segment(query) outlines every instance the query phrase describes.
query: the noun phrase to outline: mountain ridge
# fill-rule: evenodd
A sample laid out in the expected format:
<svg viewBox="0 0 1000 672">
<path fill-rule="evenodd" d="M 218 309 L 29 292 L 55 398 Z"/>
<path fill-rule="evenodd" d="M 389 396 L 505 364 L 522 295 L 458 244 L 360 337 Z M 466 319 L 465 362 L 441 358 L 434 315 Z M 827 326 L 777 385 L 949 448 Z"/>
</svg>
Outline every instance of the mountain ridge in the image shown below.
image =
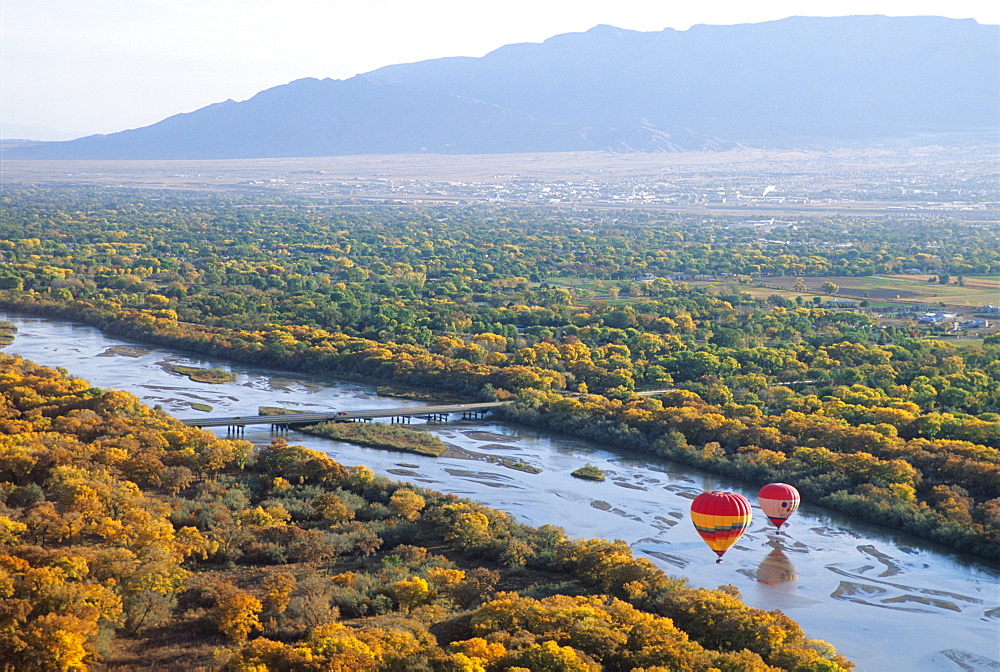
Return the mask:
<svg viewBox="0 0 1000 672">
<path fill-rule="evenodd" d="M 595 150 L 616 151 L 673 151 L 822 144 L 854 144 L 929 133 L 981 133 L 997 129 L 1000 79 L 995 76 L 1000 27 L 938 17 L 794 17 L 770 22 L 644 32 L 599 25 L 587 31 L 553 36 L 542 42 L 505 45 L 481 57 L 451 57 L 387 66 L 343 80 L 304 78 L 264 90 L 243 102 L 223 101 L 137 129 L 61 142 L 40 143 L 5 151 L 10 158 L 203 159 L 410 153 L 474 154 Z"/>
</svg>

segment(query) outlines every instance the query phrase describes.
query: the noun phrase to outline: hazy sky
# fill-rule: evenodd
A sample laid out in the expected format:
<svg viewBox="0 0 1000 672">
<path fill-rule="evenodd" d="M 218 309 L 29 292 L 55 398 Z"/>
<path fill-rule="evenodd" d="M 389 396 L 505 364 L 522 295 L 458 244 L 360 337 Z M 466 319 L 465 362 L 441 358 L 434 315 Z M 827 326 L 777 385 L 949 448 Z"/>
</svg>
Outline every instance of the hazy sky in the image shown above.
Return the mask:
<svg viewBox="0 0 1000 672">
<path fill-rule="evenodd" d="M 767 21 L 794 15 L 833 16 L 854 14 L 927 15 L 977 19 L 980 23 L 1000 24 L 1000 3 L 987 0 L 782 0 L 753 2 L 706 0 L 687 2 L 663 0 L 0 0 L 0 119 L 5 137 L 57 138 L 39 129 L 44 127 L 76 135 L 107 133 L 151 124 L 175 113 L 186 112 L 230 98 L 243 101 L 261 90 L 304 77 L 343 79 L 387 65 L 447 56 L 480 56 L 505 44 L 541 41 L 556 34 L 583 31 L 601 23 L 641 31 L 688 28 L 695 24 L 729 24 Z"/>
</svg>

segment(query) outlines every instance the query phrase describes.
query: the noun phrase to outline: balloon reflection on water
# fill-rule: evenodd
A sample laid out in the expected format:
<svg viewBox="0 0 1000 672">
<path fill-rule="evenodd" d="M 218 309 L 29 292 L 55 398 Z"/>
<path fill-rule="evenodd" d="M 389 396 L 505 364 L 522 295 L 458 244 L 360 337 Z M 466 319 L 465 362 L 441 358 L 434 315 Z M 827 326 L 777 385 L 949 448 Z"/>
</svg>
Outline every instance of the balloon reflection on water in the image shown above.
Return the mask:
<svg viewBox="0 0 1000 672">
<path fill-rule="evenodd" d="M 762 561 L 756 570 L 756 580 L 760 583 L 768 585 L 777 585 L 796 581 L 798 577 L 795 567 L 780 547 L 775 547 Z"/>
</svg>

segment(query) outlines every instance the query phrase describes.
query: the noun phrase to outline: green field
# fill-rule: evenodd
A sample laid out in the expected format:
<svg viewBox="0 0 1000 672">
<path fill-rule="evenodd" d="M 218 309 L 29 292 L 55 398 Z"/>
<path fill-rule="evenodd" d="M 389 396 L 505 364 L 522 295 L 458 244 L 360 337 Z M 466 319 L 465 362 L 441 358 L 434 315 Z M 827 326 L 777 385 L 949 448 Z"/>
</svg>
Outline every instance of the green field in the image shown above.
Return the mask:
<svg viewBox="0 0 1000 672">
<path fill-rule="evenodd" d="M 723 281 L 681 281 L 691 286 L 710 287 L 725 293 L 746 293 L 759 300 L 774 294 L 793 301 L 799 295 L 808 301 L 817 296 L 827 300 L 839 299 L 869 302 L 872 307 L 888 307 L 896 305 L 919 304 L 937 305 L 968 313 L 987 304 L 1000 304 L 1000 276 L 966 276 L 960 286 L 954 278 L 946 285 L 928 281 L 929 275 L 901 276 L 835 277 L 823 276 L 796 277 L 786 276 L 758 278 L 748 284 L 739 283 L 734 279 Z M 547 284 L 568 289 L 582 302 L 603 301 L 610 303 L 627 302 L 645 297 L 634 297 L 621 290 L 626 281 L 560 277 L 545 279 Z M 838 286 L 836 293 L 824 292 L 823 285 L 828 282 Z"/>
<path fill-rule="evenodd" d="M 750 285 L 738 285 L 734 283 L 690 283 L 725 287 L 740 291 L 744 291 L 759 299 L 773 294 L 793 300 L 797 295 L 810 300 L 814 296 L 820 296 L 826 299 L 867 300 L 874 304 L 887 305 L 885 302 L 899 304 L 934 304 L 967 311 L 979 308 L 983 305 L 1000 303 L 1000 281 L 989 277 L 965 277 L 961 286 L 954 279 L 947 285 L 928 282 L 928 275 L 906 276 L 828 277 L 788 277 L 760 278 Z M 822 286 L 828 281 L 840 287 L 835 294 L 824 292 Z M 795 288 L 799 279 L 805 287 Z"/>
</svg>

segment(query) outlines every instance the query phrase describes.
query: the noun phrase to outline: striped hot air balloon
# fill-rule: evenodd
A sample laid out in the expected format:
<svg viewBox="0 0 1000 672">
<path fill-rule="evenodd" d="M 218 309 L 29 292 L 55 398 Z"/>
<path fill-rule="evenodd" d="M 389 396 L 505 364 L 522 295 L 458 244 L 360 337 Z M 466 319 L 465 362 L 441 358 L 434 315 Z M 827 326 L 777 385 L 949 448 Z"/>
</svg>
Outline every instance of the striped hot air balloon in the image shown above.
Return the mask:
<svg viewBox="0 0 1000 672">
<path fill-rule="evenodd" d="M 736 543 L 750 525 L 752 514 L 750 503 L 741 494 L 725 491 L 712 491 L 700 493 L 691 504 L 691 517 L 697 531 L 707 544 L 719 557 L 717 562 L 721 562 L 723 554 Z"/>
<path fill-rule="evenodd" d="M 761 488 L 758 494 L 758 500 L 760 508 L 775 527 L 779 529 L 799 506 L 800 500 L 799 492 L 793 486 L 782 483 L 770 483 Z"/>
</svg>

